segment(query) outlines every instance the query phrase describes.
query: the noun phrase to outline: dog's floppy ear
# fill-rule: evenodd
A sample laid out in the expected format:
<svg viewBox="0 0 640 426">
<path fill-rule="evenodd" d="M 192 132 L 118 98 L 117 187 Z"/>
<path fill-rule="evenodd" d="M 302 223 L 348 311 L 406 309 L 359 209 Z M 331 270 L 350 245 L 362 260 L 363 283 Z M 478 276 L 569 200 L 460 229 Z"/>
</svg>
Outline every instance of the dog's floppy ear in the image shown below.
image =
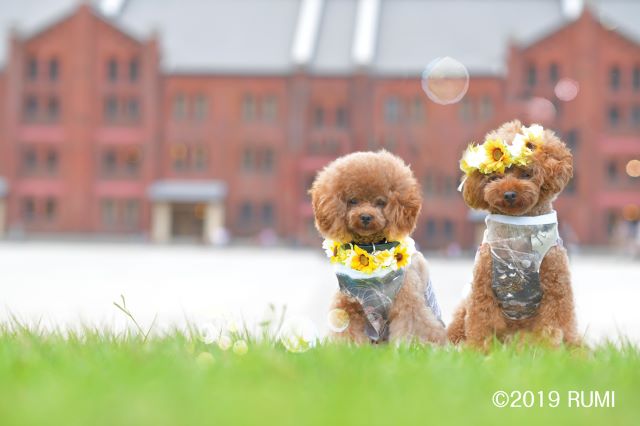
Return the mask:
<svg viewBox="0 0 640 426">
<path fill-rule="evenodd" d="M 333 178 L 325 169 L 318 174 L 310 190 L 308 191 L 311 196 L 312 206 L 315 218 L 315 225 L 322 236 L 338 241 L 349 240 L 348 231 L 345 226 L 346 204 L 340 199 L 339 195 L 333 186 Z"/>
<path fill-rule="evenodd" d="M 541 188 L 541 190 L 547 194 L 557 194 L 561 192 L 573 176 L 573 160 L 570 151 L 561 140 L 550 132 L 545 137 L 546 141 L 541 147 L 539 152 L 535 153 L 537 162 L 544 178 Z"/>
<path fill-rule="evenodd" d="M 462 195 L 466 204 L 473 209 L 487 210 L 490 207 L 484 198 L 484 178 L 482 174 L 476 170 L 467 176 L 463 186 Z"/>
<path fill-rule="evenodd" d="M 402 178 L 397 180 L 395 186 L 392 190 L 385 211 L 388 222 L 388 239 L 399 239 L 411 234 L 415 228 L 418 216 L 420 212 L 422 203 L 420 187 L 415 179 L 409 170 L 408 174 Z"/>
</svg>

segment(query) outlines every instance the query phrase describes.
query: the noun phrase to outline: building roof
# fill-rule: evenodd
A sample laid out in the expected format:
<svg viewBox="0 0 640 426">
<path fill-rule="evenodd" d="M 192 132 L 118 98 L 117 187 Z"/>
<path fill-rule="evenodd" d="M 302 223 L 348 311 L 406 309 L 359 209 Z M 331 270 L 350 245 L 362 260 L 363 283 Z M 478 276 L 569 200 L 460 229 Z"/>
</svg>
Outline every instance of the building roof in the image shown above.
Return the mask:
<svg viewBox="0 0 640 426">
<path fill-rule="evenodd" d="M 151 200 L 156 201 L 183 202 L 200 202 L 217 201 L 223 199 L 226 195 L 227 191 L 227 187 L 225 183 L 221 181 L 207 180 L 196 181 L 190 180 L 161 180 L 151 184 L 148 190 L 148 195 Z"/>
<path fill-rule="evenodd" d="M 527 46 L 576 18 L 567 12 L 567 4 L 580 4 L 581 0 L 277 0 L 92 0 L 97 4 L 109 4 L 110 8 L 98 7 L 116 26 L 141 39 L 148 37 L 154 32 L 158 32 L 164 70 L 171 73 L 278 74 L 291 72 L 301 65 L 318 74 L 347 74 L 364 65 L 373 73 L 384 75 L 415 75 L 421 73 L 427 64 L 437 57 L 450 56 L 465 64 L 471 74 L 499 74 L 503 72 L 509 42 Z M 0 45 L 0 66 L 6 58 L 8 30 L 14 25 L 25 35 L 44 27 L 77 6 L 79 0 L 0 0 L 0 36 L 5 40 Z M 632 40 L 640 41 L 640 3 L 627 0 L 585 0 L 608 28 L 616 29 Z"/>
</svg>

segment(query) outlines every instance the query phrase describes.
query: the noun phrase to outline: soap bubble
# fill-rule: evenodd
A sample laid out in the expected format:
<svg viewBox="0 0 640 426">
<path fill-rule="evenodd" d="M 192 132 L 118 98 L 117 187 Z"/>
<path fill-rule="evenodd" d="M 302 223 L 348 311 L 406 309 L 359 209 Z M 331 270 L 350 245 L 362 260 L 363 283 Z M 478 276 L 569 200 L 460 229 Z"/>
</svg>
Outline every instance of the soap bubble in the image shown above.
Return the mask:
<svg viewBox="0 0 640 426">
<path fill-rule="evenodd" d="M 349 325 L 350 321 L 349 314 L 345 310 L 336 308 L 329 311 L 327 318 L 328 324 L 331 331 L 340 333 L 347 329 Z"/>
<path fill-rule="evenodd" d="M 221 335 L 217 340 L 218 347 L 222 350 L 225 351 L 229 349 L 232 346 L 233 342 L 230 336 L 226 335 Z"/>
<path fill-rule="evenodd" d="M 539 97 L 535 97 L 527 102 L 526 108 L 528 117 L 530 122 L 548 122 L 554 119 L 556 115 L 556 109 L 553 103 L 545 98 Z"/>
<path fill-rule="evenodd" d="M 209 322 L 202 325 L 199 329 L 199 336 L 201 341 L 206 344 L 211 344 L 217 341 L 220 336 L 222 332 L 221 326 L 216 322 Z"/>
<path fill-rule="evenodd" d="M 572 100 L 578 95 L 579 89 L 579 85 L 577 81 L 569 78 L 563 78 L 554 86 L 554 92 L 557 98 L 563 101 L 567 102 Z"/>
<path fill-rule="evenodd" d="M 196 362 L 201 366 L 207 366 L 212 365 L 215 361 L 215 360 L 211 353 L 207 352 L 201 352 L 196 358 Z"/>
<path fill-rule="evenodd" d="M 317 344 L 318 336 L 317 328 L 313 322 L 305 318 L 290 318 L 289 320 L 285 321 L 280 332 L 279 339 L 288 351 L 298 353 L 305 352 L 313 347 Z"/>
<path fill-rule="evenodd" d="M 447 56 L 438 58 L 430 62 L 422 74 L 422 89 L 433 102 L 444 105 L 452 104 L 461 100 L 467 92 L 469 85 L 469 74 L 465 66 L 460 62 L 453 58 Z"/>
<path fill-rule="evenodd" d="M 234 343 L 233 348 L 233 352 L 237 355 L 243 355 L 247 353 L 248 351 L 248 347 L 247 343 L 243 340 L 239 340 Z"/>
</svg>

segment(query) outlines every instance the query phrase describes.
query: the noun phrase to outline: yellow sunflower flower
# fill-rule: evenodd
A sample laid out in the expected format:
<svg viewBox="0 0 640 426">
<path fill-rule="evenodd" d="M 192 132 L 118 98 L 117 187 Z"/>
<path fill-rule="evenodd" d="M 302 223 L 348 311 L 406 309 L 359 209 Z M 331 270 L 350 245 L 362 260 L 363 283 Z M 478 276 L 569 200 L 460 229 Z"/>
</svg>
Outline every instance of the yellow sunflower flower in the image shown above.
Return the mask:
<svg viewBox="0 0 640 426">
<path fill-rule="evenodd" d="M 512 165 L 513 161 L 508 148 L 501 139 L 489 139 L 483 145 L 487 157 L 487 161 L 481 165 L 480 171 L 484 174 L 489 174 L 495 172 L 504 173 L 505 169 Z"/>
<path fill-rule="evenodd" d="M 403 245 L 399 245 L 394 248 L 393 256 L 396 262 L 395 266 L 399 269 L 405 266 L 409 263 L 410 259 L 410 255 L 407 247 Z"/>
<path fill-rule="evenodd" d="M 356 245 L 354 245 L 353 252 L 350 264 L 351 268 L 365 273 L 370 273 L 374 271 L 378 266 L 378 265 L 374 257 L 367 252 Z"/>
<path fill-rule="evenodd" d="M 526 147 L 532 152 L 537 152 L 544 143 L 543 134 L 544 136 L 544 128 L 538 124 L 534 124 L 529 127 L 521 127 L 521 135 Z"/>
</svg>

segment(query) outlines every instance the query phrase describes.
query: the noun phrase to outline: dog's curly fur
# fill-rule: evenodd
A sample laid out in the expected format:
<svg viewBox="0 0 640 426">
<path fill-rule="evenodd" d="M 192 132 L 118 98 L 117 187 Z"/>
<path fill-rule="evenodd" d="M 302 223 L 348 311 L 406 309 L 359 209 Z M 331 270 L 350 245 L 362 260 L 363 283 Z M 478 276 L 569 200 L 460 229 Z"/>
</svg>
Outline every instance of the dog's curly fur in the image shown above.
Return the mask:
<svg viewBox="0 0 640 426">
<path fill-rule="evenodd" d="M 410 168 L 399 158 L 385 151 L 375 152 L 358 152 L 347 155 L 332 162 L 319 173 L 310 190 L 317 229 L 326 238 L 341 242 L 374 243 L 385 240 L 392 241 L 409 236 L 414 229 L 421 207 L 421 194 L 419 186 Z M 427 262 L 420 253 L 416 253 L 412 258 L 405 275 L 404 282 L 390 310 L 389 340 L 393 342 L 410 341 L 442 344 L 446 342 L 446 330 L 425 303 L 424 291 L 429 278 Z M 357 343 L 370 342 L 364 331 L 366 320 L 361 306 L 356 300 L 341 292 L 337 292 L 332 307 L 346 310 L 351 320 L 345 332 L 332 334 L 333 340 L 344 340 Z M 370 218 L 363 222 L 362 217 Z"/>
<path fill-rule="evenodd" d="M 539 342 L 556 346 L 562 343 L 579 344 L 567 256 L 564 247 L 554 246 L 548 251 L 540 266 L 540 281 L 544 294 L 536 316 L 525 320 L 509 320 L 503 315 L 492 291 L 492 260 L 488 244 L 482 244 L 478 251 L 474 268 L 471 292 L 455 312 L 447 331 L 449 339 L 452 343 L 466 342 L 475 347 L 486 348 L 494 336 L 501 340 L 508 340 L 516 333 Z M 527 167 L 512 166 L 502 174 L 483 175 L 476 170 L 465 180 L 463 194 L 466 204 L 472 208 L 486 210 L 492 213 L 515 216 L 534 216 L 552 212 L 552 203 L 569 181 L 573 175 L 572 155 L 561 140 L 551 130 L 545 130 L 541 147 L 534 153 L 531 165 Z M 522 127 L 518 120 L 503 124 L 498 130 L 489 133 L 488 138 L 499 138 L 509 144 Z M 504 195 L 508 190 L 518 193 L 514 203 L 506 202 Z"/>
</svg>

